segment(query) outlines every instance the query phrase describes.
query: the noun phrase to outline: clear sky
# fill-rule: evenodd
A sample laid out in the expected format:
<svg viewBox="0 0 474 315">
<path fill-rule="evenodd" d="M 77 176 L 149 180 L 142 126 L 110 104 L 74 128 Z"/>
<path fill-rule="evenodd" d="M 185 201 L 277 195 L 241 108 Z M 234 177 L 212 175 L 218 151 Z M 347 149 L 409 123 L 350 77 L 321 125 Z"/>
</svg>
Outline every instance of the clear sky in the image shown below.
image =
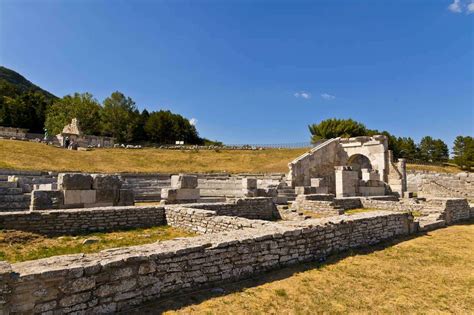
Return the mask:
<svg viewBox="0 0 474 315">
<path fill-rule="evenodd" d="M 444 139 L 450 147 L 456 135 L 474 135 L 474 3 L 469 0 L 345 0 L 307 1 L 289 0 L 142 1 L 58 0 L 12 1 L 0 0 L 0 63 L 20 73 L 34 83 L 58 96 L 79 92 L 91 92 L 100 102 L 116 89 L 133 98 L 140 109 L 158 110 L 167 109 L 194 119 L 201 136 L 230 143 L 287 143 L 309 141 L 308 124 L 332 117 L 357 119 L 373 129 L 386 130 L 398 136 L 411 136 L 418 141 L 424 134 Z"/>
</svg>

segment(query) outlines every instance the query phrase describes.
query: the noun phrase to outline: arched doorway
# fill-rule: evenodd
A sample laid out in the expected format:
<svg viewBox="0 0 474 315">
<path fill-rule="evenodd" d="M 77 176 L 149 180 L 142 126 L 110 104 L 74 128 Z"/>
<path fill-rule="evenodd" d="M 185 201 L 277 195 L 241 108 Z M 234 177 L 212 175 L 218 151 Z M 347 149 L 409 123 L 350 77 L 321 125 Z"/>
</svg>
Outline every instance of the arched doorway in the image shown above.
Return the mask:
<svg viewBox="0 0 474 315">
<path fill-rule="evenodd" d="M 353 154 L 348 160 L 347 165 L 351 167 L 355 171 L 357 171 L 360 179 L 362 178 L 362 174 L 361 170 L 364 169 L 372 170 L 372 165 L 369 158 L 367 156 L 360 154 Z"/>
</svg>

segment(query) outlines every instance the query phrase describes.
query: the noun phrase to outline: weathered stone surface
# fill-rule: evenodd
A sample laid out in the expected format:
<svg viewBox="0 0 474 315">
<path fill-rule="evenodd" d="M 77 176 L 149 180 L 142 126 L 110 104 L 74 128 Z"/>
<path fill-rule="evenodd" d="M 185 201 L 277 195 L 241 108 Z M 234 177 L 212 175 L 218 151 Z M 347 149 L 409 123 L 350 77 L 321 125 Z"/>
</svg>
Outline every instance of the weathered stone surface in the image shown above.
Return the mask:
<svg viewBox="0 0 474 315">
<path fill-rule="evenodd" d="M 181 189 L 193 189 L 197 187 L 198 185 L 198 181 L 197 176 L 193 175 L 179 174 L 180 175 L 175 175 L 171 176 L 171 186 L 172 188 Z"/>
<path fill-rule="evenodd" d="M 96 174 L 92 174 L 93 182 L 92 188 L 96 190 L 118 190 L 122 188 L 122 182 L 119 176 L 117 175 L 110 175 Z"/>
<path fill-rule="evenodd" d="M 64 190 L 62 192 L 64 196 L 64 204 L 67 205 L 79 205 L 94 204 L 96 201 L 96 191 L 94 190 Z"/>
<path fill-rule="evenodd" d="M 134 205 L 134 194 L 133 190 L 127 189 L 120 189 L 119 191 L 119 195 L 118 206 L 129 206 Z"/>
<path fill-rule="evenodd" d="M 64 202 L 64 197 L 62 191 L 54 190 L 34 190 L 31 194 L 31 203 L 30 208 L 33 210 L 58 209 L 59 209 Z"/>
<path fill-rule="evenodd" d="M 88 190 L 92 189 L 92 176 L 88 174 L 76 173 L 59 173 L 58 176 L 58 183 L 59 189 L 66 190 Z"/>
</svg>

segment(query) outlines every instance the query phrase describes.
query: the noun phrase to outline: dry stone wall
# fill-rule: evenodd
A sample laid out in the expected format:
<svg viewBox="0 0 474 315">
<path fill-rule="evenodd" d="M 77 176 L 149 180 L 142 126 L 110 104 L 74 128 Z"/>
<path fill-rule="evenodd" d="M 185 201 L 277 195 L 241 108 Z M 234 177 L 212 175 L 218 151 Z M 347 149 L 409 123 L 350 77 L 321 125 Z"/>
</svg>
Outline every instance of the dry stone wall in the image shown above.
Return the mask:
<svg viewBox="0 0 474 315">
<path fill-rule="evenodd" d="M 272 220 L 278 218 L 277 211 L 272 199 L 267 197 L 257 197 L 253 198 L 233 198 L 229 199 L 224 203 L 200 203 L 187 205 L 187 207 L 214 211 L 221 216 L 235 216 L 250 219 Z"/>
<path fill-rule="evenodd" d="M 412 171 L 407 174 L 407 186 L 409 192 L 417 192 L 419 197 L 453 197 L 474 199 L 474 173 L 461 173 L 455 174 Z"/>
<path fill-rule="evenodd" d="M 132 207 L 128 206 L 126 207 L 107 207 L 80 209 L 58 210 L 46 211 L 4 212 L 0 214 L 0 229 L 9 229 L 33 232 L 49 235 L 77 234 L 89 232 L 106 231 L 118 229 L 148 227 L 166 224 L 165 211 L 164 207 L 150 206 Z"/>
<path fill-rule="evenodd" d="M 242 279 L 269 270 L 301 262 L 323 259 L 328 255 L 352 248 L 370 245 L 398 236 L 409 234 L 412 219 L 408 214 L 388 212 L 374 212 L 350 216 L 342 216 L 325 220 L 308 220 L 295 225 L 272 224 L 264 227 L 245 229 L 217 234 L 210 234 L 188 239 L 181 239 L 133 247 L 106 250 L 96 254 L 84 254 L 61 256 L 9 265 L 4 263 L 0 267 L 0 277 L 2 284 L 0 291 L 0 313 L 38 313 L 61 314 L 66 313 L 95 314 L 125 311 L 145 301 L 221 283 Z"/>
</svg>

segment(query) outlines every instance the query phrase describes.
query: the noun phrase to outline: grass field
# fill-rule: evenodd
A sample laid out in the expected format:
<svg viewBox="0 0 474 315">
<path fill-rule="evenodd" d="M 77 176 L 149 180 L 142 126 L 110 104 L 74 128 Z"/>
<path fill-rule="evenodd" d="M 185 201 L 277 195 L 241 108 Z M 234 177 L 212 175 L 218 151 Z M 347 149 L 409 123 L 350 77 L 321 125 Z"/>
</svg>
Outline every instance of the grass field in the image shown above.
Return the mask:
<svg viewBox="0 0 474 315">
<path fill-rule="evenodd" d="M 0 260 L 5 260 L 11 263 L 37 259 L 60 255 L 82 253 L 90 253 L 97 252 L 104 249 L 145 244 L 172 239 L 179 237 L 189 237 L 195 234 L 167 226 L 159 226 L 145 229 L 136 229 L 104 233 L 93 233 L 84 235 L 74 236 L 47 237 L 39 234 L 27 232 L 8 230 L 0 230 Z M 85 239 L 96 239 L 97 242 L 89 244 L 82 244 Z"/>
<path fill-rule="evenodd" d="M 431 232 L 423 236 L 398 241 L 333 257 L 323 264 L 309 263 L 269 273 L 258 278 L 219 287 L 225 293 L 213 293 L 213 290 L 206 290 L 151 304 L 136 310 L 136 314 L 156 314 L 163 310 L 168 314 L 318 314 L 324 313 L 337 314 L 444 314 L 448 313 L 463 314 L 473 314 L 474 307 L 474 221 L 470 224 L 453 226 Z"/>
<path fill-rule="evenodd" d="M 248 150 L 224 150 L 216 151 L 212 150 L 190 151 L 164 150 L 147 148 L 138 150 L 116 149 L 98 149 L 90 151 L 71 151 L 58 148 L 39 143 L 9 140 L 0 140 L 0 168 L 23 170 L 68 171 L 101 172 L 107 173 L 120 172 L 150 172 L 173 173 L 183 172 L 194 173 L 222 172 L 235 173 L 266 173 L 277 172 L 284 173 L 288 172 L 288 163 L 295 158 L 308 151 L 308 149 L 273 149 L 252 151 Z M 428 170 L 442 172 L 460 172 L 456 167 L 445 167 L 425 165 L 407 165 L 408 169 Z"/>
</svg>

